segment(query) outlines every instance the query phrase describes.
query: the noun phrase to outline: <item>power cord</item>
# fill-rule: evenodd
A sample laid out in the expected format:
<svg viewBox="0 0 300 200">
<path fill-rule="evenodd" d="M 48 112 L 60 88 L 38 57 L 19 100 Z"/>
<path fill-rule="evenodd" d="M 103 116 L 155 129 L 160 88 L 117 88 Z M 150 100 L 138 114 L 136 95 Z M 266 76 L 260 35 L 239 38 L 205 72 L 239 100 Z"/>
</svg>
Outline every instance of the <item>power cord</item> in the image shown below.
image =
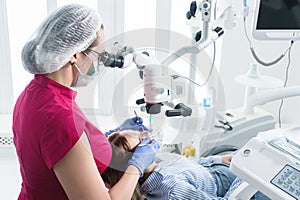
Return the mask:
<svg viewBox="0 0 300 200">
<path fill-rule="evenodd" d="M 273 65 L 277 63 L 287 54 L 288 54 L 288 61 L 285 72 L 285 79 L 283 88 L 287 86 L 289 71 L 291 60 L 291 50 L 294 43 L 294 41 L 292 40 L 290 41 L 290 45 L 285 51 L 285 52 L 273 61 L 269 62 L 268 63 L 263 61 L 259 58 L 255 52 L 250 39 L 249 38 L 246 27 L 246 17 L 244 17 L 244 31 L 247 39 L 249 43 L 250 49 L 251 52 L 256 61 L 264 66 L 269 66 Z M 281 101 L 278 112 L 278 119 L 279 127 L 280 129 L 282 125 L 281 118 L 281 114 L 284 101 L 284 99 L 281 99 Z"/>
<path fill-rule="evenodd" d="M 255 51 L 251 41 L 249 38 L 247 31 L 246 24 L 246 17 L 243 18 L 244 32 L 246 37 L 249 43 L 249 48 L 253 56 L 257 62 L 264 66 L 269 66 L 273 65 L 277 63 L 284 58 L 287 53 L 291 48 L 293 44 L 293 41 L 291 41 L 291 43 L 289 47 L 285 50 L 283 54 L 282 54 L 277 58 L 270 62 L 266 62 L 259 58 Z"/>
<path fill-rule="evenodd" d="M 285 77 L 284 86 L 282 87 L 286 87 L 287 85 L 289 73 L 290 64 L 291 60 L 291 48 L 289 48 L 288 53 L 288 62 L 285 72 Z M 284 101 L 284 99 L 281 99 L 281 101 L 278 112 L 278 119 L 279 127 L 280 129 L 282 124 L 281 119 L 281 113 Z M 292 39 L 291 43 L 291 47 L 293 45 L 294 41 Z"/>
</svg>

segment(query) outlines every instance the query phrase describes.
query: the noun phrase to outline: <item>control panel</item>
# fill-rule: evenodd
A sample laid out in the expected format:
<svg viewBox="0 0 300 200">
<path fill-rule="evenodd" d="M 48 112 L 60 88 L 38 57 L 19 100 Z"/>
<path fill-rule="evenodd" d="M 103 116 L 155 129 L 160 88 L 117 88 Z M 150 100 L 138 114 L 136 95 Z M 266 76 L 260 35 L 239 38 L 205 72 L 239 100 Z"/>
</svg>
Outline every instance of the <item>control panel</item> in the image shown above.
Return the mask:
<svg viewBox="0 0 300 200">
<path fill-rule="evenodd" d="M 287 164 L 281 170 L 271 181 L 272 184 L 279 188 L 293 197 L 298 200 L 300 200 L 300 171 Z"/>
</svg>

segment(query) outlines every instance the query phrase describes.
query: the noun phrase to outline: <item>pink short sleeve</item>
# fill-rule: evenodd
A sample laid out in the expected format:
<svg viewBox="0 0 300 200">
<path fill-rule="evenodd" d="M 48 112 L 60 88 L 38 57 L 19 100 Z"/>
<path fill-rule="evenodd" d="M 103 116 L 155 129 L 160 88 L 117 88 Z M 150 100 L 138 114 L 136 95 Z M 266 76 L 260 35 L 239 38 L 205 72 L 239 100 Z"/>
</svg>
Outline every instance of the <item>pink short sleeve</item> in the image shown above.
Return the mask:
<svg viewBox="0 0 300 200">
<path fill-rule="evenodd" d="M 49 170 L 59 161 L 63 158 L 66 153 L 70 151 L 70 150 L 75 144 L 79 139 L 84 129 L 84 120 L 76 119 L 73 114 L 69 111 L 61 111 L 51 116 L 45 128 L 45 130 L 40 130 L 42 131 L 41 138 L 41 151 L 42 157 Z"/>
</svg>

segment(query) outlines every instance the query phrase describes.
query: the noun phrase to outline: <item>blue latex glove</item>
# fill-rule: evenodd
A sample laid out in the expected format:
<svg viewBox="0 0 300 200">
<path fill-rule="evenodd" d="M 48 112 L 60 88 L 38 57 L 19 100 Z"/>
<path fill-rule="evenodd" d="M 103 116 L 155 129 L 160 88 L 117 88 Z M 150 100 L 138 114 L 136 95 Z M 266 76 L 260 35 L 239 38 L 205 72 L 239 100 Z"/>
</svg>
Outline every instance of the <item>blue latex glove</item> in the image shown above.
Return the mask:
<svg viewBox="0 0 300 200">
<path fill-rule="evenodd" d="M 145 131 L 150 131 L 147 127 L 143 125 L 143 119 L 140 117 L 134 117 L 126 120 L 117 128 L 109 131 L 104 134 L 107 136 L 108 136 L 113 133 L 119 131 L 125 130 L 129 130 L 140 131 L 140 132 Z"/>
<path fill-rule="evenodd" d="M 150 144 L 149 145 L 150 139 L 150 137 L 146 137 L 137 147 L 133 154 L 132 158 L 128 161 L 128 165 L 132 165 L 136 166 L 139 170 L 141 174 L 140 177 L 142 177 L 145 169 L 151 164 L 153 163 L 156 155 L 156 153 L 159 149 L 160 147 L 159 143 L 155 140 L 152 140 Z"/>
</svg>

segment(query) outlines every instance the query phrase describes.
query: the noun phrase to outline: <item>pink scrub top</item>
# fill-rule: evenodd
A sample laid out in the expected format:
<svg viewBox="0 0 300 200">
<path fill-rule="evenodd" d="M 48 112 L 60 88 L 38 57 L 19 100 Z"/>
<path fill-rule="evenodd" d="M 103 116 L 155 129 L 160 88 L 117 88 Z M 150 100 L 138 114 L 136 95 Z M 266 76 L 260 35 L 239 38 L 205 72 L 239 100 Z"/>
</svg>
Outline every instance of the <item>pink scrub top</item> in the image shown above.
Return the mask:
<svg viewBox="0 0 300 200">
<path fill-rule="evenodd" d="M 63 200 L 68 199 L 53 170 L 53 166 L 63 158 L 79 139 L 83 131 L 87 134 L 96 164 L 100 173 L 104 171 L 109 164 L 112 156 L 112 150 L 110 145 L 104 134 L 97 129 L 84 115 L 74 100 L 77 93 L 71 89 L 60 84 L 50 79 L 43 75 L 36 75 L 30 83 L 21 94 L 18 99 L 15 106 L 13 116 L 13 124 L 14 142 L 20 165 L 20 169 L 22 178 L 22 185 L 19 200 L 35 199 L 42 200 Z"/>
</svg>

